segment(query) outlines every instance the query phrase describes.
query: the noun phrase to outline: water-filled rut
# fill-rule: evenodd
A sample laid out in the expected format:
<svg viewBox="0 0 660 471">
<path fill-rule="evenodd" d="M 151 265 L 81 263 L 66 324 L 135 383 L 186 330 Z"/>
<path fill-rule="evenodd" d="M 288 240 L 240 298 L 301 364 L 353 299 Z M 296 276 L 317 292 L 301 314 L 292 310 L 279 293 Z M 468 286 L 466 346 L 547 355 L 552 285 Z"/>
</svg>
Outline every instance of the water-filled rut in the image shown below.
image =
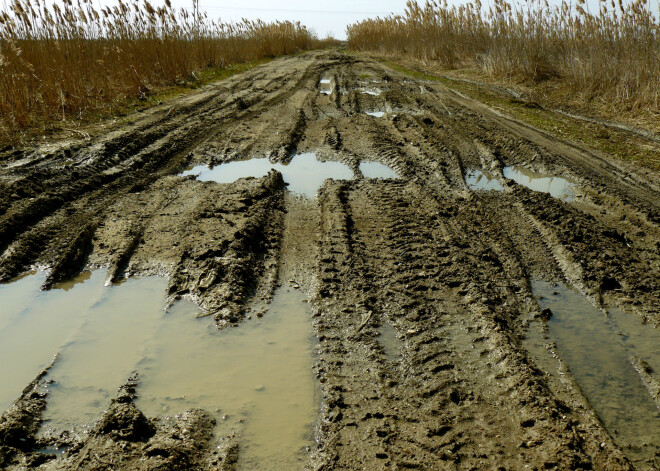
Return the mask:
<svg viewBox="0 0 660 471">
<path fill-rule="evenodd" d="M 39 294 L 39 287 L 45 275 L 35 274 L 2 288 L 13 287 L 12 294 L 23 290 L 20 298 L 0 295 L 4 307 L 2 357 L 13 359 L 3 363 L 2 401 L 5 408 L 18 396 L 25 384 L 50 362 L 56 353 L 60 356 L 46 376 L 48 397 L 41 434 L 56 436 L 63 431 L 84 438 L 115 395 L 118 387 L 135 371 L 140 377 L 137 406 L 151 417 L 169 418 L 195 408 L 208 410 L 222 426 L 223 433 L 234 433 L 242 450 L 238 469 L 302 469 L 309 448 L 313 442 L 313 423 L 320 409 L 317 387 L 313 374 L 313 338 L 309 305 L 300 290 L 284 285 L 275 294 L 266 314 L 255 318 L 239 329 L 219 332 L 207 318 L 195 318 L 200 309 L 188 301 L 181 301 L 164 310 L 166 280 L 160 277 L 129 279 L 117 286 L 105 287 L 106 272 L 99 270 L 75 284 L 62 284 L 68 288 Z M 21 340 L 20 348 L 9 339 Z"/>
</svg>

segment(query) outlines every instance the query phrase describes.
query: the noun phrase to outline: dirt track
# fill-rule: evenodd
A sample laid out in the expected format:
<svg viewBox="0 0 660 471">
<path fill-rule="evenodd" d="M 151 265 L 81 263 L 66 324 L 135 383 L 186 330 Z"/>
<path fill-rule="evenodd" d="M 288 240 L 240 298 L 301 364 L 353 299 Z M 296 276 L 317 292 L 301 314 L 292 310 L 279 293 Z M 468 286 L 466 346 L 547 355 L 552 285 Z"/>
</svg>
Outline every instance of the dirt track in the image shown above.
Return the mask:
<svg viewBox="0 0 660 471">
<path fill-rule="evenodd" d="M 559 141 L 438 84 L 413 79 L 377 63 L 334 52 L 317 52 L 279 59 L 132 118 L 131 123 L 85 141 L 59 143 L 0 155 L 0 281 L 8 281 L 35 266 L 51 268 L 46 288 L 89 267 L 108 266 L 112 283 L 127 275 L 160 274 L 169 277 L 170 300 L 188 296 L 214 317 L 219 327 L 238 326 L 249 311 L 270 298 L 279 279 L 294 279 L 310 293 L 319 344 L 317 370 L 323 394 L 318 446 L 309 458 L 311 469 L 525 469 L 654 469 L 660 459 L 632 464 L 609 435 L 570 375 L 545 374 L 522 347 L 528 326 L 544 329 L 541 310 L 531 291 L 530 280 L 565 281 L 585 294 L 597 306 L 617 306 L 655 326 L 660 325 L 660 179 L 654 172 L 619 163 L 596 152 Z M 209 420 L 200 410 L 193 414 L 195 435 L 177 441 L 147 422 L 130 401 L 130 383 L 87 442 L 76 447 L 68 461 L 45 463 L 65 470 L 127 467 L 143 456 L 146 469 L 186 469 L 210 465 L 231 470 L 238 449 L 230 446 L 219 459 L 208 452 Z M 204 183 L 175 175 L 194 163 L 213 165 L 248 156 L 286 163 L 294 152 L 316 152 L 320 159 L 344 161 L 358 177 L 351 181 L 325 181 L 317 204 L 288 196 L 279 173 L 229 184 Z M 30 389 L 0 421 L 0 466 L 40 464 L 33 441 L 46 398 Z M 501 169 L 513 164 L 576 181 L 577 199 L 569 204 L 504 179 Z M 471 191 L 464 182 L 469 169 L 482 169 L 499 176 L 506 186 L 503 192 Z M 360 160 L 380 161 L 398 171 L 400 180 L 361 179 Z M 395 328 L 402 349 L 399 359 L 389 356 L 378 334 L 385 323 Z M 330 77 L 333 94 L 319 94 L 320 78 Z M 130 442 L 130 447 L 109 446 L 104 439 Z M 367 110 L 389 111 L 382 119 L 367 115 Z M 381 89 L 380 96 L 361 92 L 364 87 Z M 547 364 L 562 364 L 548 352 Z"/>
</svg>

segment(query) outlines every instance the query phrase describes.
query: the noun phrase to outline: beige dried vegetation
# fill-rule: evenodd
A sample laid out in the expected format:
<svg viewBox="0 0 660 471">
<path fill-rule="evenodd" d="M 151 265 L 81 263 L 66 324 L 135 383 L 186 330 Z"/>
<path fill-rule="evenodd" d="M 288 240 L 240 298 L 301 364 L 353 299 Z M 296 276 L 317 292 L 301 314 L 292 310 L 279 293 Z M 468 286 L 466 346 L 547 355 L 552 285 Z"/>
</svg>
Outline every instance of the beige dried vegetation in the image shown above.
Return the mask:
<svg viewBox="0 0 660 471">
<path fill-rule="evenodd" d="M 204 13 L 173 9 L 168 0 L 163 7 L 154 7 L 148 1 L 120 0 L 115 7 L 95 8 L 91 0 L 65 1 L 48 6 L 39 0 L 14 0 L 5 11 L 0 11 L 0 141 L 14 141 L 22 130 L 56 120 L 73 119 L 99 113 L 104 115 L 125 104 L 127 100 L 144 97 L 155 87 L 173 85 L 195 80 L 198 72 L 211 67 L 219 67 L 287 54 L 317 46 L 321 43 L 301 23 L 283 22 L 268 23 L 244 20 L 236 25 L 209 20 Z"/>
<path fill-rule="evenodd" d="M 365 20 L 348 27 L 348 40 L 350 49 L 400 57 L 412 58 L 427 62 L 437 61 L 445 68 L 474 67 L 494 78 L 511 80 L 536 86 L 542 82 L 553 82 L 563 97 L 570 96 L 573 101 L 596 104 L 613 112 L 643 112 L 660 117 L 660 26 L 647 1 L 600 0 L 598 13 L 589 12 L 584 0 L 577 0 L 576 4 L 562 2 L 561 6 L 551 6 L 544 0 L 535 0 L 520 4 L 509 3 L 505 0 L 494 0 L 493 6 L 487 9 L 478 0 L 459 6 L 448 7 L 446 2 L 427 1 L 423 6 L 408 0 L 405 14 Z"/>
</svg>

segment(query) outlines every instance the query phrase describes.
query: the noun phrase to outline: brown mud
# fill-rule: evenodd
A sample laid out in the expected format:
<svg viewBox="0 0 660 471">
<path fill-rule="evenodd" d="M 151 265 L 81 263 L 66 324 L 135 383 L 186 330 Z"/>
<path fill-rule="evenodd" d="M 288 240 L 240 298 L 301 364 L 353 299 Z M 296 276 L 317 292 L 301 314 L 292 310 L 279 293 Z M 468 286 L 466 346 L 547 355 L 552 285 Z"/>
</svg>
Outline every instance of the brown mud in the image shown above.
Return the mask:
<svg viewBox="0 0 660 471">
<path fill-rule="evenodd" d="M 7 282 L 34 268 L 49 268 L 44 289 L 92 268 L 109 267 L 109 284 L 130 276 L 159 274 L 169 278 L 169 302 L 185 297 L 197 303 L 221 328 L 238 327 L 249 316 L 263 314 L 279 282 L 291 282 L 310 295 L 318 344 L 316 372 L 323 392 L 316 447 L 310 454 L 310 469 L 654 469 L 660 466 L 660 451 L 634 463 L 605 427 L 560 359 L 561 379 L 545 370 L 550 362 L 533 358 L 524 347 L 528 328 L 546 317 L 532 293 L 531 279 L 566 283 L 583 293 L 595 307 L 616 307 L 652 328 L 660 326 L 660 179 L 656 173 L 550 136 L 439 84 L 410 77 L 372 60 L 330 52 L 314 52 L 276 60 L 159 107 L 137 114 L 129 125 L 87 141 L 62 142 L 0 154 L 0 281 Z M 37 443 L 36 434 L 47 399 L 36 380 L 0 419 L 0 467 L 67 469 L 234 469 L 240 449 L 230 440 L 217 445 L 212 418 L 203 411 L 191 411 L 172 424 L 146 418 L 133 403 L 136 379 L 126 383 L 86 439 L 72 443 L 63 457 L 35 452 L 61 443 Z M 188 167 L 258 157 L 285 164 L 304 151 L 346 164 L 357 177 L 350 181 L 326 181 L 315 200 L 288 194 L 280 173 L 223 184 L 176 176 Z M 518 184 L 501 173 L 510 165 L 573 181 L 574 200 L 566 202 Z M 472 190 L 464 178 L 475 169 L 495 176 L 503 191 Z M 381 162 L 395 171 L 399 179 L 365 179 L 359 167 L 362 161 Z M 632 364 L 657 401 L 657 373 L 637 356 Z M 367 114 L 371 110 L 387 110 L 381 118 Z"/>
</svg>

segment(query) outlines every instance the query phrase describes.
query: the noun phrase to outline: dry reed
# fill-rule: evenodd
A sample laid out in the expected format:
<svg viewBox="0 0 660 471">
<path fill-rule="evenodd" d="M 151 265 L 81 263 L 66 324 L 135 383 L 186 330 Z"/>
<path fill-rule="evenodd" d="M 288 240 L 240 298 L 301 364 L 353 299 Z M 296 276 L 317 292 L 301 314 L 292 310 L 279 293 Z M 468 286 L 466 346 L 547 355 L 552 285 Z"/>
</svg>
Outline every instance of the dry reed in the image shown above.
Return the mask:
<svg viewBox="0 0 660 471">
<path fill-rule="evenodd" d="M 478 0 L 456 7 L 427 0 L 424 6 L 408 0 L 405 14 L 365 20 L 348 27 L 348 42 L 351 49 L 401 57 L 410 57 L 424 61 L 437 61 L 449 68 L 475 66 L 494 77 L 511 79 L 532 84 L 554 79 L 584 103 L 598 100 L 605 105 L 624 111 L 644 109 L 656 113 L 660 108 L 660 27 L 646 0 L 639 0 L 626 4 L 621 0 L 600 0 L 598 14 L 590 13 L 582 0 L 573 5 L 564 2 L 558 7 L 552 7 L 544 0 L 535 0 L 516 6 L 504 0 L 494 0 L 494 5 L 486 10 Z"/>
<path fill-rule="evenodd" d="M 302 24 L 287 22 L 268 23 L 244 20 L 236 25 L 210 21 L 205 15 L 172 8 L 169 1 L 162 7 L 153 7 L 148 1 L 120 0 L 116 6 L 96 9 L 90 0 L 66 0 L 48 7 L 40 0 L 13 0 L 8 9 L 0 12 L 0 140 L 11 139 L 21 129 L 54 120 L 75 118 L 96 113 L 107 113 L 128 99 L 143 97 L 155 86 L 170 85 L 194 79 L 197 71 L 297 52 L 314 46 L 316 39 Z"/>
</svg>

